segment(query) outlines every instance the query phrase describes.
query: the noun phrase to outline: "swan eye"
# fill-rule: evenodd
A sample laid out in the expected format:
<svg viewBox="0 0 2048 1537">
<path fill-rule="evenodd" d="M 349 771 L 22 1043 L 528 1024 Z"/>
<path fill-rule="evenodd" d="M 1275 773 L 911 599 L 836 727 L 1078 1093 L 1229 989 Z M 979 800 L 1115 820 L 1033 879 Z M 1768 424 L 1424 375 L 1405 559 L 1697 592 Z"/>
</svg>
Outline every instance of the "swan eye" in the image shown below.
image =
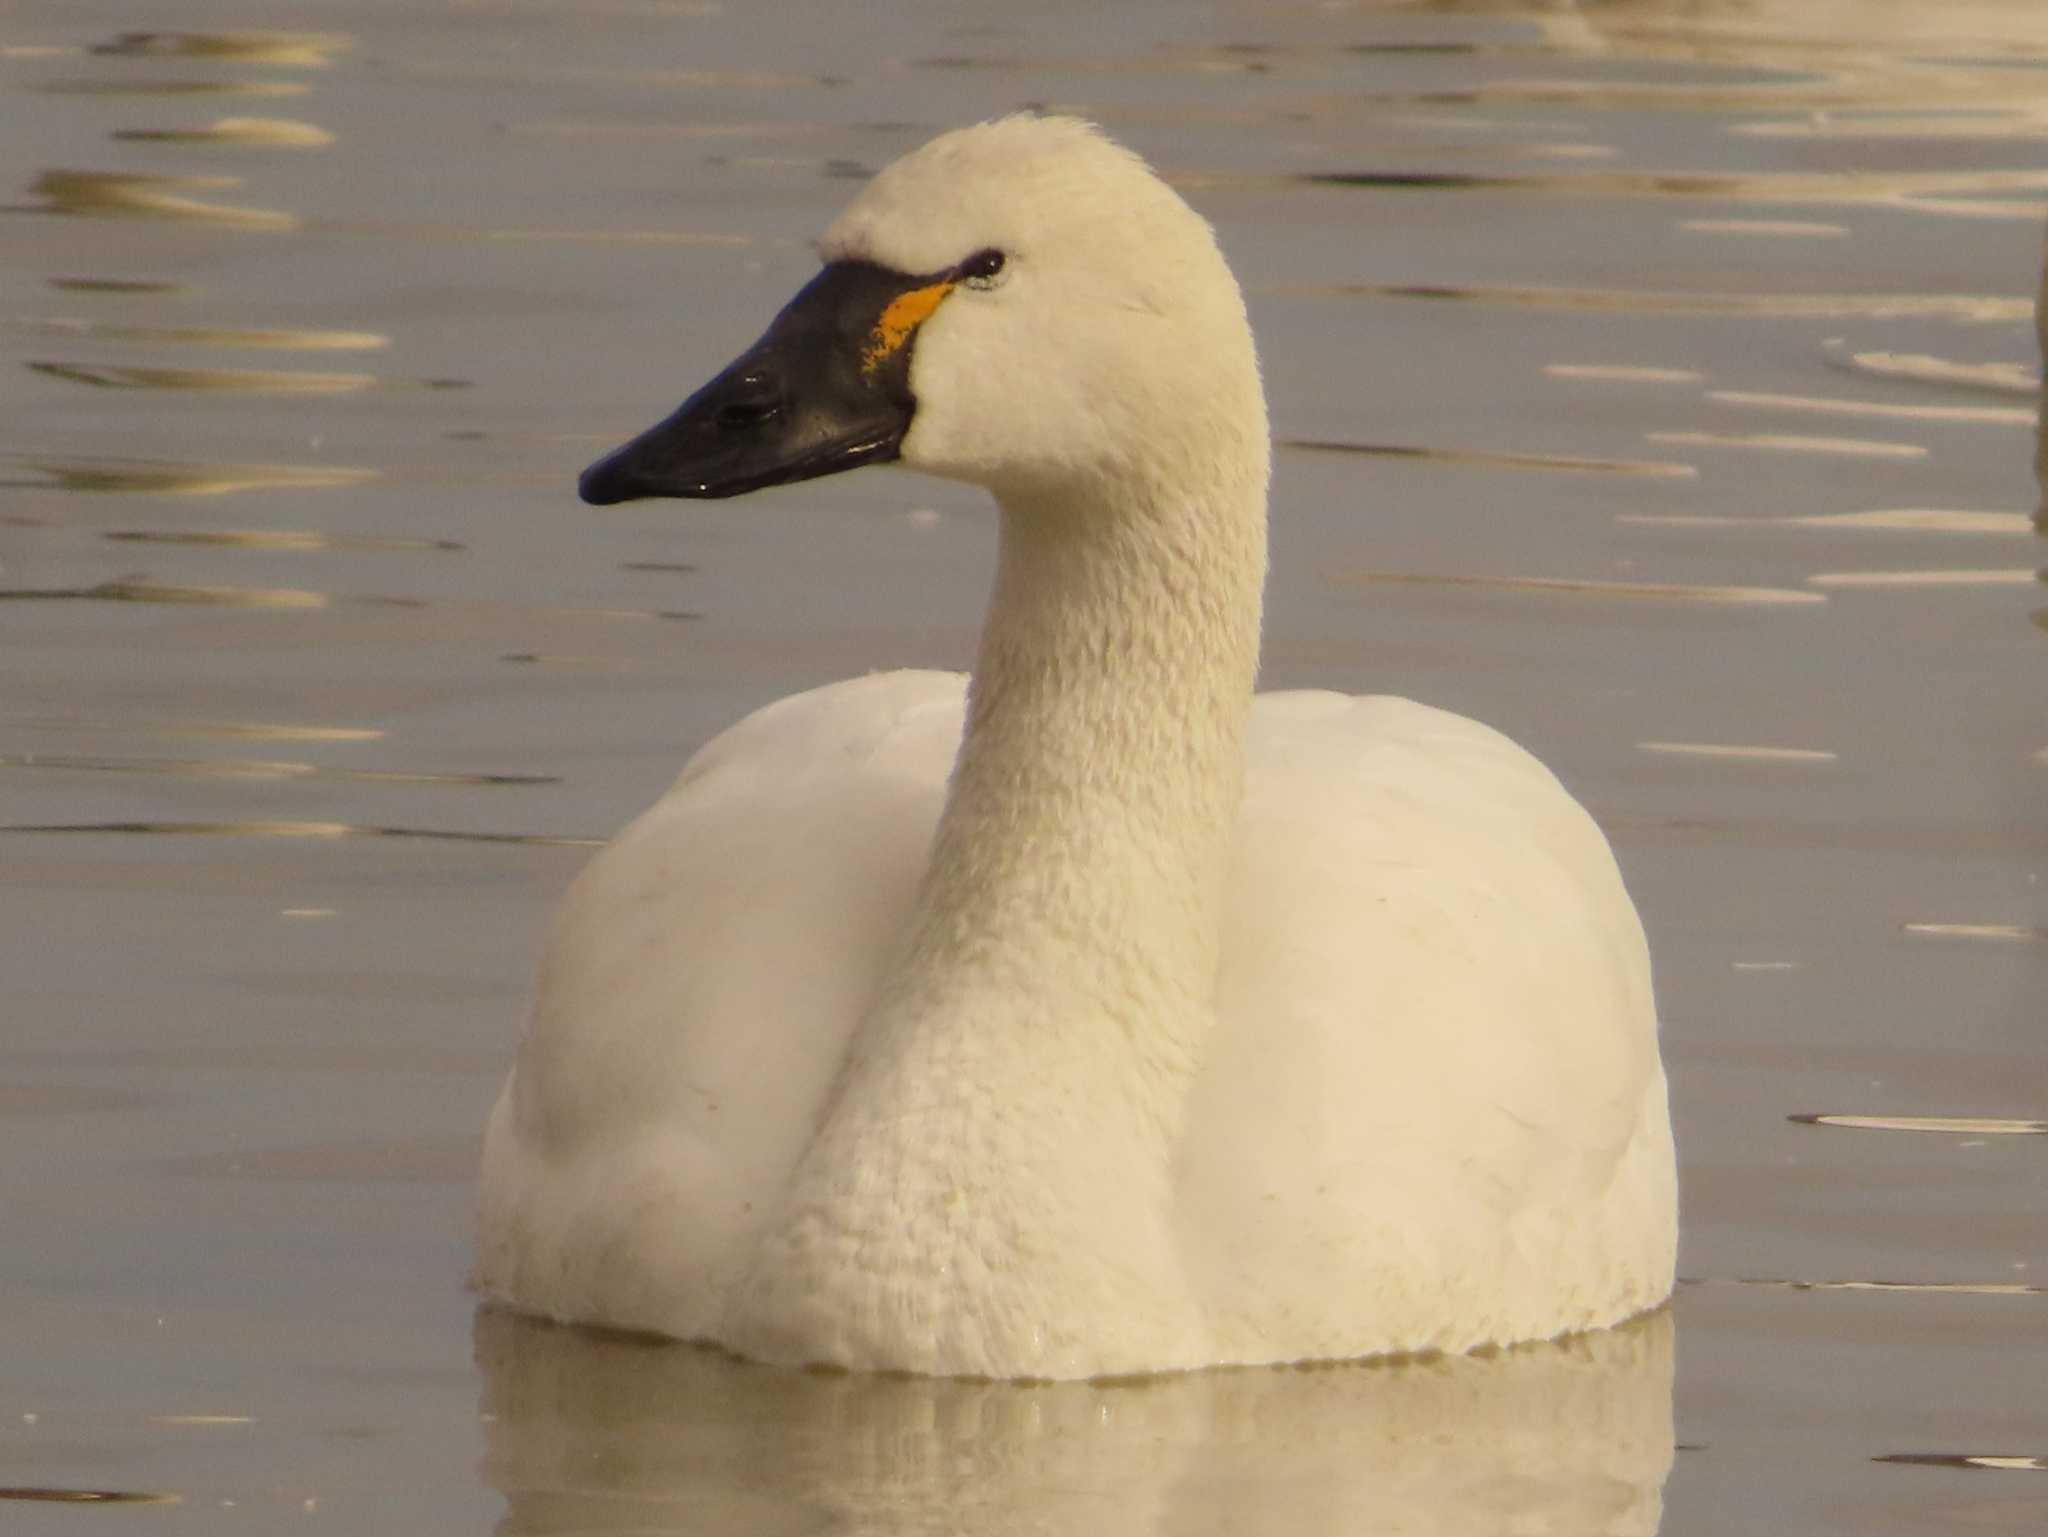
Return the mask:
<svg viewBox="0 0 2048 1537">
<path fill-rule="evenodd" d="M 962 261 L 957 269 L 962 281 L 971 287 L 985 289 L 993 287 L 1006 266 L 1007 260 L 1005 253 L 997 249 L 989 248 L 977 252 Z"/>
</svg>

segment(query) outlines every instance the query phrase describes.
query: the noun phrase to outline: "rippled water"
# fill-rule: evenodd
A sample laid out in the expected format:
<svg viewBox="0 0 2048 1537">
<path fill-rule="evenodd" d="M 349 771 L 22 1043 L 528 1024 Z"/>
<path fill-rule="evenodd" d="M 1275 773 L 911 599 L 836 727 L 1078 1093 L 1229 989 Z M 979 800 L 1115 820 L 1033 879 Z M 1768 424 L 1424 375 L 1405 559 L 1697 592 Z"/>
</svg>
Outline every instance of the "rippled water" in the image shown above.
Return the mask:
<svg viewBox="0 0 2048 1537">
<path fill-rule="evenodd" d="M 1651 1532 L 1813 1533 L 2037 1531 L 2048 1525 L 2048 734 L 2034 312 L 2048 208 L 2048 12 L 2035 0 L 1618 0 L 1579 4 L 710 5 L 673 0 L 17 1 L 0 12 L 0 627 L 0 898 L 9 994 L 0 1047 L 0 1505 L 8 1531 L 71 1533 L 87 1520 L 182 1531 Z M 987 580 L 992 517 L 967 490 L 878 470 L 729 504 L 579 508 L 572 475 L 746 343 L 812 266 L 806 242 L 861 176 L 939 128 L 1027 102 L 1086 111 L 1149 154 L 1215 220 L 1252 296 L 1280 434 L 1268 681 L 1411 693 L 1502 724 L 1550 760 L 1610 829 L 1653 934 L 1685 1171 L 1685 1282 L 1671 1313 L 1605 1338 L 1478 1359 L 1038 1389 L 787 1376 L 685 1351 L 472 1315 L 462 1284 L 475 1137 L 512 1044 L 538 925 L 589 847 L 658 793 L 692 745 L 765 698 L 870 666 L 964 664 Z"/>
</svg>

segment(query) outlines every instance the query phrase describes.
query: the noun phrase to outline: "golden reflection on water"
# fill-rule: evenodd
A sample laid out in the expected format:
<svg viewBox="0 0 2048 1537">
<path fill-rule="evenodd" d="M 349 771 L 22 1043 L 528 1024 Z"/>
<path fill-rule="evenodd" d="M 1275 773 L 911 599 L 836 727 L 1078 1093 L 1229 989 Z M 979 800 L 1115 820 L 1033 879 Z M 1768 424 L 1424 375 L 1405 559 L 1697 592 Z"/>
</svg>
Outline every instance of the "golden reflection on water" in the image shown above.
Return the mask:
<svg viewBox="0 0 2048 1537">
<path fill-rule="evenodd" d="M 1892 1116 L 1822 1113 L 1805 1113 L 1788 1116 L 1787 1120 L 1808 1125 L 1868 1130 L 1967 1135 L 2048 1135 L 2048 1121 L 2004 1118 L 1917 1116 Z"/>
<path fill-rule="evenodd" d="M 380 478 L 381 471 L 363 467 L 230 464 L 191 464 L 165 460 L 102 458 L 79 460 L 47 459 L 32 455 L 0 454 L 0 465 L 12 464 L 49 478 L 45 481 L 12 484 L 34 484 L 43 488 L 85 494 L 222 495 L 258 490 L 314 489 L 365 484 Z"/>
<path fill-rule="evenodd" d="M 1549 377 L 1635 383 L 1694 383 L 1702 380 L 1705 375 L 1695 369 L 1637 365 L 1616 365 L 1546 364 L 1542 372 Z"/>
<path fill-rule="evenodd" d="M 31 753 L 0 756 L 0 769 L 125 773 L 182 777 L 263 780 L 312 779 L 373 783 L 471 787 L 552 785 L 561 782 L 556 776 L 507 773 L 415 771 L 335 768 L 301 761 L 221 758 L 215 759 L 121 757 L 93 755 Z"/>
<path fill-rule="evenodd" d="M 263 588 L 216 585 L 183 585 L 154 582 L 142 579 L 116 579 L 86 587 L 0 589 L 0 601 L 88 601 L 178 605 L 182 604 L 265 609 L 314 609 L 327 607 L 334 599 L 327 593 L 295 588 Z"/>
<path fill-rule="evenodd" d="M 1926 446 L 1889 441 L 1794 434 L 1756 433 L 1727 433 L 1687 430 L 1683 431 L 1655 431 L 1644 434 L 1648 442 L 1678 446 L 1749 449 L 1788 453 L 1870 458 L 1919 459 L 1928 455 Z"/>
<path fill-rule="evenodd" d="M 253 530 L 249 529 L 173 530 L 107 530 L 99 537 L 116 542 L 179 545 L 197 545 L 279 551 L 373 550 L 380 551 L 461 551 L 468 547 L 458 541 L 411 536 L 330 533 L 316 530 Z"/>
<path fill-rule="evenodd" d="M 2032 520 L 2024 513 L 1934 509 L 1889 509 L 1860 512 L 1807 515 L 1780 520 L 1788 526 L 1848 530 L 1875 530 L 1941 534 L 2023 536 L 2032 532 Z"/>
<path fill-rule="evenodd" d="M 1878 377 L 2030 397 L 2039 396 L 2042 386 L 2037 369 L 2031 364 L 2012 362 L 1963 363 L 1924 354 L 1907 354 L 1882 351 L 1850 351 L 1837 339 L 1822 344 L 1829 361 L 1846 370 Z"/>
<path fill-rule="evenodd" d="M 389 338 L 379 333 L 307 328 L 237 327 L 213 325 L 172 325 L 52 318 L 20 323 L 18 328 L 40 333 L 99 340 L 257 350 L 352 351 L 379 350 L 389 346 Z"/>
<path fill-rule="evenodd" d="M 1468 175 L 1448 172 L 1375 171 L 1306 173 L 1294 178 L 1307 185 L 1392 190 L 1477 190 L 1575 198 L 1652 198 L 1717 201 L 1744 204 L 1795 203 L 1803 206 L 1866 205 L 1993 217 L 2036 218 L 2048 211 L 2048 200 L 2014 198 L 2015 193 L 2048 193 L 2048 170 L 1909 172 L 1904 171 L 1689 173 L 1613 170 L 1576 170 Z M 1218 181 L 1273 181 L 1274 177 L 1225 177 Z"/>
<path fill-rule="evenodd" d="M 242 185 L 241 178 L 225 176 L 172 176 L 135 173 L 52 169 L 41 173 L 31 190 L 42 202 L 26 210 L 67 216 L 163 219 L 273 232 L 298 229 L 301 221 L 294 215 L 283 211 L 231 205 L 203 200 L 189 194 L 231 189 Z"/>
<path fill-rule="evenodd" d="M 1737 112 L 1838 111 L 1894 100 L 1897 92 L 1908 88 L 1923 105 L 1999 105 L 2017 114 L 2030 113 L 2038 103 L 2039 80 L 2029 71 L 2012 71 L 2010 85 L 1994 84 L 1988 71 L 1976 67 L 1918 72 L 1909 87 L 1899 80 L 1835 73 L 1842 43 L 1837 39 L 1828 44 L 1821 66 L 1835 78 L 1790 78 L 1726 84 L 1587 79 L 1505 80 L 1443 90 L 1377 93 L 1363 99 L 1366 104 L 1423 103 L 1483 107 L 1521 105 L 1612 111 L 1731 113 Z M 1804 64 L 1789 59 L 1752 56 L 1742 61 L 1748 67 L 1804 74 Z"/>
<path fill-rule="evenodd" d="M 131 732 L 176 738 L 196 737 L 237 740 L 339 743 L 383 740 L 387 733 L 381 728 L 274 722 L 206 720 L 170 720 L 123 716 L 117 719 L 36 716 L 0 717 L 0 722 L 14 728 L 56 731 L 104 731 Z"/>
<path fill-rule="evenodd" d="M 175 1493 L 145 1491 L 47 1487 L 39 1486 L 0 1486 L 0 1501 L 41 1502 L 68 1504 L 174 1505 L 182 1502 L 183 1496 Z"/>
<path fill-rule="evenodd" d="M 340 395 L 371 389 L 458 389 L 471 387 L 472 381 L 457 379 L 392 379 L 369 374 L 237 369 L 200 369 L 75 363 L 50 360 L 29 360 L 25 364 L 31 371 L 99 388 L 161 389 L 276 395 Z"/>
<path fill-rule="evenodd" d="M 1596 289 L 1526 285 L 1437 285 L 1349 281 L 1330 283 L 1287 283 L 1270 285 L 1260 291 L 1284 296 L 1393 298 L 1495 304 L 1544 310 L 1682 316 L 1805 319 L 1939 319 L 1974 325 L 2010 324 L 2033 318 L 2034 301 L 2006 296 L 1926 293 L 1836 293 L 1788 294 Z"/>
<path fill-rule="evenodd" d="M 353 47 L 353 39 L 347 34 L 264 30 L 236 30 L 215 32 L 129 31 L 90 49 L 94 55 L 129 58 L 203 58 L 286 68 L 325 68 L 333 62 L 336 55 Z"/>
<path fill-rule="evenodd" d="M 1873 1462 L 1895 1464 L 1975 1469 L 1995 1471 L 2048 1471 L 2048 1458 L 2026 1455 L 1935 1453 L 1892 1453 L 1871 1457 Z"/>
<path fill-rule="evenodd" d="M 1468 587 L 1503 591 L 1584 596 L 1617 599 L 1645 599 L 1725 605 L 1796 606 L 1826 602 L 1825 594 L 1798 590 L 1745 586 L 1644 582 L 1615 580 L 1382 571 L 1352 571 L 1338 574 L 1341 580 L 1362 583 Z"/>
<path fill-rule="evenodd" d="M 1785 517 L 1697 514 L 1617 514 L 1614 522 L 1626 526 L 1738 530 L 1799 528 L 1847 532 L 1875 531 L 1941 535 L 2025 537 L 2035 532 L 2033 517 L 2028 514 L 1944 509 L 1887 509 L 1858 512 L 1802 515 Z"/>
<path fill-rule="evenodd" d="M 335 841 L 359 838 L 545 847 L 602 848 L 610 839 L 599 837 L 492 832 L 289 819 L 199 820 L 167 820 L 155 819 L 33 824 L 0 823 L 0 834 L 27 835 L 106 835 L 208 838 L 213 837 L 241 837 L 320 841 Z"/>
<path fill-rule="evenodd" d="M 1719 389 L 1706 392 L 1709 401 L 1736 406 L 1806 413 L 1931 422 L 2036 426 L 2037 412 L 2029 408 L 2011 407 L 1935 405 L 1913 403 L 1869 401 L 1752 391 Z"/>
<path fill-rule="evenodd" d="M 542 616 L 630 623 L 683 623 L 700 617 L 695 611 L 647 608 L 546 606 L 483 600 L 445 599 L 369 594 L 336 594 L 303 588 L 164 583 L 139 577 L 115 579 L 83 587 L 0 588 L 0 602 L 109 602 L 256 609 L 322 609 L 338 605 L 386 609 L 456 611 L 478 615 L 505 614 L 523 618 Z"/>
<path fill-rule="evenodd" d="M 1772 238 L 1842 238 L 1851 233 L 1846 225 L 1829 222 L 1724 218 L 1701 218 L 1682 220 L 1680 227 L 1690 232 L 1706 234 Z"/>
<path fill-rule="evenodd" d="M 2014 924 L 1973 923 L 1908 922 L 1901 925 L 1901 932 L 1911 935 L 1944 939 L 2037 942 L 2048 942 L 2048 929 Z"/>
<path fill-rule="evenodd" d="M 1842 114 L 1731 124 L 1726 131 L 1737 136 L 1779 140 L 1842 141 L 2048 140 L 2048 109 L 2015 106 L 1992 110 L 1957 109 L 1937 114 L 1909 112 L 1875 112 L 1864 114 Z"/>
<path fill-rule="evenodd" d="M 119 142 L 228 144 L 266 148 L 324 148 L 336 142 L 331 132 L 311 124 L 291 119 L 248 117 L 219 118 L 205 127 L 177 129 L 119 129 L 111 136 Z"/>
<path fill-rule="evenodd" d="M 118 80 L 88 79 L 43 82 L 24 88 L 41 94 L 79 96 L 123 96 L 156 97 L 229 96 L 270 99 L 290 98 L 305 95 L 308 87 L 296 82 L 260 81 Z"/>
<path fill-rule="evenodd" d="M 1769 763 L 1802 764 L 1832 763 L 1838 761 L 1839 755 L 1833 751 L 1776 746 L 1679 742 L 1671 741 L 1643 741 L 1636 744 L 1639 751 L 1655 754 Z"/>
<path fill-rule="evenodd" d="M 2042 580 L 2033 568 L 1996 568 L 1992 569 L 1934 569 L 1853 571 L 1817 573 L 1806 578 L 1812 585 L 1825 588 L 1860 588 L 1919 589 L 1941 587 L 2027 586 Z"/>
</svg>

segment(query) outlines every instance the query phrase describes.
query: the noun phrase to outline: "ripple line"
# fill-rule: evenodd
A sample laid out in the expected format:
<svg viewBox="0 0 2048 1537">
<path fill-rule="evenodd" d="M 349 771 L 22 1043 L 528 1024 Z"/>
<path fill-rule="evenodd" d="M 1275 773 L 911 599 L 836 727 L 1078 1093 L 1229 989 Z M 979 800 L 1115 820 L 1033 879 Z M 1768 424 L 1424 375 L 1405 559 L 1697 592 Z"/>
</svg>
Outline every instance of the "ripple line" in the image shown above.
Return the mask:
<svg viewBox="0 0 2048 1537">
<path fill-rule="evenodd" d="M 109 42 L 94 45 L 89 52 L 100 56 L 156 58 L 210 58 L 275 67 L 308 69 L 328 67 L 336 55 L 353 47 L 353 40 L 348 34 L 246 29 L 207 32 L 167 30 L 123 32 Z"/>
<path fill-rule="evenodd" d="M 168 176 L 128 173 L 54 169 L 42 173 L 30 189 L 41 203 L 11 206 L 5 211 L 79 217 L 164 219 L 259 231 L 297 231 L 302 221 L 286 211 L 210 202 L 189 194 L 233 189 L 242 185 L 242 178 L 222 176 Z"/>
<path fill-rule="evenodd" d="M 1852 1129 L 1964 1135 L 2048 1135 L 2048 1120 L 1971 1117 L 1891 1116 L 1832 1113 L 1800 1113 L 1786 1117 L 1794 1123 Z"/>
<path fill-rule="evenodd" d="M 610 840 L 583 836 L 489 832 L 302 820 L 190 821 L 154 820 L 32 824 L 0 824 L 0 834 L 31 835 L 137 835 L 184 837 L 251 837 L 335 841 L 356 837 L 542 847 L 601 848 Z"/>
<path fill-rule="evenodd" d="M 1649 442 L 1682 446 L 1759 449 L 1769 451 L 1870 458 L 1905 459 L 1924 459 L 1930 451 L 1921 445 L 1879 440 L 1762 433 L 1744 434 L 1688 430 L 1648 432 L 1644 435 Z"/>
<path fill-rule="evenodd" d="M 2009 362 L 1963 363 L 1930 355 L 1871 351 L 1849 352 L 1840 340 L 1831 340 L 1823 345 L 1823 354 L 1832 365 L 1843 370 L 1879 378 L 1958 387 L 2004 395 L 2039 396 L 2042 386 L 2040 371 L 2032 363 Z"/>
<path fill-rule="evenodd" d="M 1901 932 L 1915 936 L 1951 939 L 2034 942 L 2048 941 L 2048 929 L 2014 924 L 1975 923 L 1908 922 L 1901 925 Z"/>
<path fill-rule="evenodd" d="M 415 552 L 459 552 L 468 548 L 458 541 L 427 537 L 362 534 L 337 534 L 314 530 L 200 529 L 183 530 L 122 529 L 102 532 L 100 538 L 119 543 L 208 546 L 291 552 L 336 551 Z"/>
<path fill-rule="evenodd" d="M 1818 221 L 1701 218 L 1681 221 L 1681 228 L 1696 233 L 1772 238 L 1842 238 L 1850 234 L 1849 228 L 1842 224 Z"/>
<path fill-rule="evenodd" d="M 243 350 L 351 351 L 380 350 L 389 346 L 391 340 L 384 334 L 330 329 L 146 324 L 61 318 L 49 318 L 15 323 L 18 327 L 37 333 L 95 340 L 174 345 L 193 345 Z"/>
<path fill-rule="evenodd" d="M 1692 383 L 1701 381 L 1705 376 L 1696 369 L 1633 365 L 1547 364 L 1542 370 L 1548 377 L 1602 380 L 1633 383 Z"/>
<path fill-rule="evenodd" d="M 375 783 L 471 786 L 530 786 L 562 783 L 558 776 L 487 772 L 447 772 L 334 768 L 302 761 L 231 758 L 122 757 L 116 756 L 30 753 L 0 756 L 0 769 L 156 774 L 180 777 L 205 777 L 270 780 L 293 779 L 320 779 Z"/>
<path fill-rule="evenodd" d="M 1773 294 L 1597 289 L 1523 285 L 1447 285 L 1341 282 L 1270 285 L 1260 291 L 1287 296 L 1340 296 L 1480 303 L 1601 313 L 1629 313 L 1685 316 L 1832 319 L 1945 319 L 1971 325 L 2010 324 L 2032 320 L 2033 300 L 1999 295 L 1933 294 Z"/>
<path fill-rule="evenodd" d="M 1780 1278 L 1721 1277 L 1682 1277 L 1679 1284 L 1691 1286 L 1723 1286 L 1800 1291 L 1859 1291 L 1920 1293 L 1946 1295 L 2048 1296 L 2048 1286 L 2014 1283 L 1964 1282 L 1924 1282 L 1865 1280 L 1805 1280 Z"/>
<path fill-rule="evenodd" d="M 1614 522 L 1627 526 L 1733 529 L 1806 529 L 1901 532 L 1948 535 L 2027 537 L 2037 532 L 2033 518 L 2024 513 L 1939 509 L 1885 509 L 1861 512 L 1772 517 L 1683 514 L 1617 514 Z"/>
<path fill-rule="evenodd" d="M 1692 465 L 1671 461 L 1637 460 L 1395 444 L 1381 444 L 1319 439 L 1279 438 L 1279 447 L 1310 452 L 1418 459 L 1451 464 L 1570 473 L 1595 473 L 1647 478 L 1694 478 L 1699 471 Z"/>
<path fill-rule="evenodd" d="M 0 589 L 0 602 L 61 601 L 97 601 L 176 605 L 183 604 L 262 609 L 323 609 L 335 601 L 329 593 L 297 588 L 267 588 L 165 584 L 136 579 L 118 579 L 83 588 Z"/>
<path fill-rule="evenodd" d="M 1817 573 L 1806 578 L 1811 585 L 1826 588 L 1922 588 L 1943 587 L 2032 586 L 2041 580 L 2040 573 L 2031 568 L 1969 569 L 1885 570 Z"/>
<path fill-rule="evenodd" d="M 688 622 L 700 616 L 687 610 L 528 606 L 489 600 L 433 599 L 372 594 L 336 594 L 310 589 L 171 584 L 130 577 L 79 588 L 0 589 L 0 602 L 70 601 L 212 606 L 260 609 L 316 609 L 339 605 L 388 609 L 454 611 L 478 614 L 521 613 L 624 622 Z"/>
<path fill-rule="evenodd" d="M 126 718 L 115 720 L 28 716 L 0 716 L 0 722 L 17 729 L 133 732 L 174 737 L 226 738 L 241 740 L 311 742 L 353 742 L 382 740 L 388 734 L 380 728 L 244 721 L 136 719 Z"/>
<path fill-rule="evenodd" d="M 354 466 L 307 466 L 276 464 L 215 464 L 148 459 L 95 458 L 87 459 L 58 459 L 29 454 L 0 454 L 0 461 L 46 477 L 45 481 L 27 483 L 39 488 L 89 494 L 220 495 L 257 490 L 290 489 L 324 489 L 364 484 L 381 478 L 380 470 Z"/>
<path fill-rule="evenodd" d="M 1658 754 L 1769 762 L 1815 763 L 1838 761 L 1839 755 L 1833 751 L 1774 746 L 1696 743 L 1665 741 L 1643 741 L 1636 744 L 1638 750 Z"/>
<path fill-rule="evenodd" d="M 292 119 L 236 116 L 219 118 L 204 127 L 184 129 L 119 129 L 111 137 L 123 142 L 228 144 L 269 148 L 307 149 L 328 147 L 336 141 L 332 133 L 315 125 Z"/>
<path fill-rule="evenodd" d="M 470 388 L 474 381 L 457 378 L 393 378 L 361 373 L 274 370 L 175 368 L 84 363 L 43 359 L 24 362 L 31 372 L 97 388 L 183 390 L 187 391 L 276 395 L 338 395 L 370 390 L 444 390 Z"/>
<path fill-rule="evenodd" d="M 1585 579 L 1494 576 L 1444 573 L 1354 571 L 1338 574 L 1341 580 L 1374 583 L 1473 587 L 1509 591 L 1567 594 L 1624 599 L 1653 599 L 1714 604 L 1780 606 L 1808 605 L 1825 600 L 1825 594 L 1789 589 Z"/>
<path fill-rule="evenodd" d="M 2021 1454 L 1898 1453 L 1875 1455 L 1871 1460 L 1879 1463 L 2002 1471 L 2048 1471 L 2048 1458 Z"/>
<path fill-rule="evenodd" d="M 167 1505 L 181 1503 L 183 1497 L 175 1493 L 126 1490 L 68 1488 L 41 1486 L 0 1486 L 0 1501 L 48 1502 L 70 1504 L 140 1504 Z"/>
<path fill-rule="evenodd" d="M 1712 390 L 1706 395 L 1710 401 L 1743 407 L 1874 418 L 1951 423 L 2018 425 L 2032 428 L 2037 422 L 2037 412 L 2028 408 L 1980 406 L 1943 406 L 1867 401 L 1736 390 Z"/>
</svg>

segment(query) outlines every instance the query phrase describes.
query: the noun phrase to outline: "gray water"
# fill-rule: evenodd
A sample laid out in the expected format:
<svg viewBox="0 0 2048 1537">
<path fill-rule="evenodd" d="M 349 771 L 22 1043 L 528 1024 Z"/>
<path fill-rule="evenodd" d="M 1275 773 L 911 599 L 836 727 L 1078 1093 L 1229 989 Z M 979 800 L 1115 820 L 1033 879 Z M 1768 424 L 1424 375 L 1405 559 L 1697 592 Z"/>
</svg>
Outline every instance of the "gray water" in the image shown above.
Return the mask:
<svg viewBox="0 0 2048 1537">
<path fill-rule="evenodd" d="M 654 0 L 18 0 L 0 9 L 0 959 L 0 1506 L 8 1532 L 1649 1532 L 1833 1534 L 2037 1531 L 2048 1525 L 2048 738 L 2034 316 L 2048 203 L 2048 11 L 2035 0 L 1621 0 L 1605 4 L 696 4 Z M 1267 681 L 1410 694 L 1502 725 L 1549 760 L 1609 828 L 1653 938 L 1684 1170 L 1684 1281 L 1671 1311 L 1612 1336 L 1484 1358 L 1047 1388 L 814 1377 L 487 1315 L 463 1291 L 476 1137 L 515 1038 L 539 926 L 589 848 L 658 794 L 691 748 L 749 706 L 869 667 L 964 665 L 989 575 L 993 515 L 970 490 L 880 469 L 715 506 L 579 507 L 572 478 L 603 447 L 657 418 L 751 337 L 814 265 L 806 243 L 865 174 L 941 128 L 1027 103 L 1087 112 L 1151 157 L 1216 224 L 1250 294 L 1279 433 Z"/>
</svg>

